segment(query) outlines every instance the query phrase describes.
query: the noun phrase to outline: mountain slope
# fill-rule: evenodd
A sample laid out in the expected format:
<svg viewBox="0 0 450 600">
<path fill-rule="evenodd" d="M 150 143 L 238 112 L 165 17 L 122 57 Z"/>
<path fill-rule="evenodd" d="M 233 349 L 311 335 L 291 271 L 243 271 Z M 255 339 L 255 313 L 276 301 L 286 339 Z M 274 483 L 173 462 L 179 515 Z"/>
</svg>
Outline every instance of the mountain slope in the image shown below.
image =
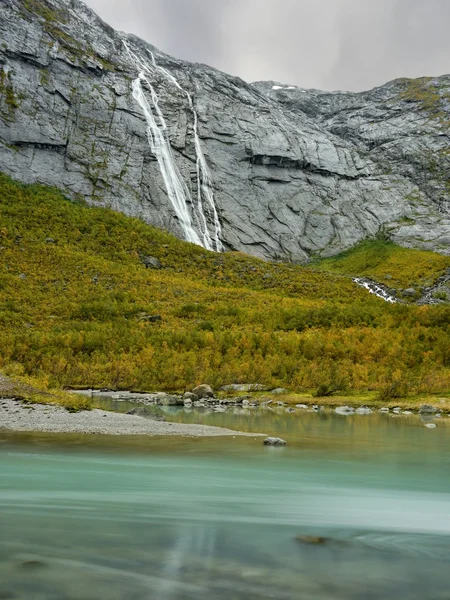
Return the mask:
<svg viewBox="0 0 450 600">
<path fill-rule="evenodd" d="M 424 77 L 416 80 L 406 79 L 395 80 L 381 87 L 363 93 L 335 92 L 331 93 L 289 87 L 285 89 L 263 82 L 254 84 L 256 88 L 296 114 L 306 114 L 331 133 L 342 138 L 374 161 L 384 172 L 405 178 L 413 182 L 418 188 L 409 197 L 411 211 L 394 227 L 388 227 L 392 239 L 401 244 L 412 247 L 422 245 L 447 254 L 450 237 L 447 220 L 450 208 L 450 74 L 439 77 Z M 442 216 L 442 220 L 434 220 L 432 214 L 437 210 Z"/>
<path fill-rule="evenodd" d="M 226 383 L 246 382 L 288 387 L 292 391 L 313 390 L 322 385 L 347 391 L 378 390 L 394 382 L 401 383 L 402 389 L 427 393 L 445 393 L 450 386 L 449 306 L 389 305 L 355 285 L 350 278 L 319 272 L 312 268 L 283 264 L 273 264 L 236 253 L 215 254 L 113 211 L 69 202 L 57 191 L 41 186 L 23 186 L 2 175 L 0 179 L 0 349 L 0 369 L 8 375 L 34 377 L 52 387 L 79 386 L 150 390 L 183 390 L 205 381 L 217 387 Z M 423 253 L 422 258 L 438 276 L 445 258 Z M 150 255 L 161 262 L 161 269 L 146 268 Z"/>
<path fill-rule="evenodd" d="M 425 106 L 422 120 L 413 122 L 410 138 L 423 140 L 417 150 L 402 153 L 397 136 L 411 120 L 405 108 L 411 105 L 411 98 L 400 95 L 389 102 L 398 118 L 390 133 L 395 161 L 387 151 L 373 152 L 363 133 L 383 117 L 384 88 L 369 96 L 332 95 L 252 85 L 203 65 L 191 64 L 166 56 L 140 39 L 113 31 L 79 0 L 3 0 L 0 7 L 0 170 L 24 182 L 55 185 L 68 196 L 129 214 L 208 247 L 239 250 L 258 257 L 304 262 L 312 257 L 333 255 L 384 229 L 403 245 L 449 251 L 448 189 L 444 184 L 448 156 L 444 153 L 448 140 L 448 103 L 439 101 L 439 110 Z M 436 138 L 441 139 L 437 171 L 431 168 L 430 156 L 422 156 L 420 149 L 428 143 L 435 162 Z M 306 96 L 302 106 L 279 100 L 287 94 Z M 448 81 L 443 79 L 439 94 L 448 92 Z M 305 102 L 320 108 L 305 109 Z"/>
</svg>

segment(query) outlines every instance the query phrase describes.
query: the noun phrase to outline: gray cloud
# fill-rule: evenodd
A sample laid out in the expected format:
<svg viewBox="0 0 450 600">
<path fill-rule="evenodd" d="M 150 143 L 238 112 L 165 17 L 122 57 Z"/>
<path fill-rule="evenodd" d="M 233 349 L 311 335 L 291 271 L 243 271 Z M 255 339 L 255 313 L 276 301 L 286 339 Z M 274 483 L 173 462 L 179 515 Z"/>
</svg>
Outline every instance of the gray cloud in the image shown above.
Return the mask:
<svg viewBox="0 0 450 600">
<path fill-rule="evenodd" d="M 370 88 L 397 77 L 416 77 L 424 75 L 436 75 L 450 72 L 450 2 L 445 0 L 164 0 L 87 0 L 88 4 L 106 21 L 117 29 L 137 34 L 169 54 L 188 60 L 206 63 L 250 81 L 266 79 L 308 87 L 360 90 Z"/>
</svg>

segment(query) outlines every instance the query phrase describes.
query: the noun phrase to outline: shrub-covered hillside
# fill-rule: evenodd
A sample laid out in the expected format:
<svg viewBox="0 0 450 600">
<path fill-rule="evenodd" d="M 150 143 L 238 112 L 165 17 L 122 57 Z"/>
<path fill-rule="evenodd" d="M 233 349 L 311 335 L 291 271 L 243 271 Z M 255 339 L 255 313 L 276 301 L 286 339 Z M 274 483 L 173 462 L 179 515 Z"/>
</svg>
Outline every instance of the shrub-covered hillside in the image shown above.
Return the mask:
<svg viewBox="0 0 450 600">
<path fill-rule="evenodd" d="M 419 290 L 432 285 L 438 277 L 445 275 L 450 267 L 450 257 L 428 251 L 403 248 L 389 242 L 381 240 L 366 240 L 353 248 L 337 256 L 323 260 L 318 263 L 317 268 L 332 273 L 347 275 L 368 277 L 399 291 L 412 286 Z"/>
<path fill-rule="evenodd" d="M 23 186 L 0 175 L 0 367 L 5 374 L 36 376 L 52 387 L 73 386 L 181 390 L 205 381 L 217 386 L 232 382 L 259 382 L 300 391 L 325 386 L 346 390 L 378 389 L 392 381 L 403 381 L 417 391 L 444 392 L 450 385 L 450 306 L 425 307 L 389 305 L 360 289 L 348 277 L 285 264 L 270 264 L 235 253 L 217 255 L 179 240 L 136 220 L 103 208 L 93 208 L 68 202 L 57 191 L 39 186 Z M 153 256 L 161 261 L 162 269 L 145 268 L 144 257 Z"/>
</svg>

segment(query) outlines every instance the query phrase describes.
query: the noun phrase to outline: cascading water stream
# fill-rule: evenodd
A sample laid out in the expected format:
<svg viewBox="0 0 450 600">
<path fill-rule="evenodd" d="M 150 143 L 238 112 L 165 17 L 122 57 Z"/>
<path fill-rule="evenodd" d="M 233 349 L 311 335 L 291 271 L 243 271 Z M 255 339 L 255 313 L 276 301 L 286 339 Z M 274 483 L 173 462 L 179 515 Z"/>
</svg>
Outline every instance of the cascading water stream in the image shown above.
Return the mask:
<svg viewBox="0 0 450 600">
<path fill-rule="evenodd" d="M 354 283 L 380 298 L 389 303 L 393 304 L 398 303 L 398 299 L 391 295 L 382 287 L 374 282 L 363 278 L 353 278 Z"/>
<path fill-rule="evenodd" d="M 221 240 L 221 226 L 215 205 L 212 187 L 212 181 L 203 151 L 200 142 L 198 131 L 198 115 L 194 108 L 192 108 L 194 115 L 194 132 L 196 152 L 197 157 L 196 164 L 197 168 L 198 190 L 198 205 L 202 207 L 201 197 L 203 192 L 211 209 L 213 214 L 215 234 L 215 242 L 216 250 L 219 252 L 223 251 L 223 246 Z M 189 97 L 192 105 L 192 99 Z"/>
<path fill-rule="evenodd" d="M 133 53 L 124 40 L 123 43 L 129 55 L 139 68 L 140 72 L 139 77 L 133 81 L 133 96 L 140 106 L 146 118 L 148 129 L 148 137 L 150 146 L 157 159 L 169 198 L 180 222 L 187 240 L 211 250 L 222 251 L 223 247 L 221 240 L 221 227 L 214 200 L 211 178 L 198 133 L 198 116 L 191 95 L 183 89 L 174 76 L 162 67 L 157 65 L 154 54 L 150 52 L 152 68 Z M 159 71 L 164 77 L 187 97 L 189 105 L 194 117 L 194 125 L 193 129 L 195 146 L 197 182 L 198 186 L 196 214 L 201 230 L 200 237 L 193 226 L 187 202 L 193 203 L 189 191 L 181 176 L 175 160 L 167 133 L 167 126 L 162 112 L 159 106 L 159 100 L 157 94 L 145 73 L 152 74 L 154 70 Z M 207 219 L 203 207 L 203 197 L 207 202 L 213 218 L 214 226 L 214 242 L 209 232 Z M 152 107 L 148 102 L 142 86 L 143 80 L 151 93 Z"/>
<path fill-rule="evenodd" d="M 133 96 L 140 106 L 145 116 L 147 123 L 147 133 L 150 146 L 157 159 L 169 198 L 185 234 L 186 240 L 198 245 L 202 245 L 199 237 L 193 227 L 187 205 L 187 190 L 179 172 L 173 157 L 171 148 L 166 136 L 166 126 L 164 118 L 159 108 L 157 95 L 142 71 L 138 78 L 132 82 Z M 141 82 L 145 81 L 151 92 L 152 104 L 160 123 L 158 124 L 144 93 Z"/>
<path fill-rule="evenodd" d="M 193 130 L 196 155 L 196 163 L 198 190 L 197 204 L 200 220 L 202 221 L 204 229 L 204 236 L 210 246 L 212 244 L 203 207 L 203 195 L 206 199 L 212 212 L 214 223 L 214 234 L 215 248 L 218 252 L 223 251 L 223 246 L 221 240 L 221 226 L 214 200 L 212 181 L 200 140 L 198 132 L 198 115 L 195 109 L 192 97 L 186 90 L 184 90 L 174 76 L 161 66 L 157 65 L 154 54 L 150 52 L 153 67 L 158 70 L 188 98 L 189 105 L 194 117 L 194 126 Z"/>
</svg>

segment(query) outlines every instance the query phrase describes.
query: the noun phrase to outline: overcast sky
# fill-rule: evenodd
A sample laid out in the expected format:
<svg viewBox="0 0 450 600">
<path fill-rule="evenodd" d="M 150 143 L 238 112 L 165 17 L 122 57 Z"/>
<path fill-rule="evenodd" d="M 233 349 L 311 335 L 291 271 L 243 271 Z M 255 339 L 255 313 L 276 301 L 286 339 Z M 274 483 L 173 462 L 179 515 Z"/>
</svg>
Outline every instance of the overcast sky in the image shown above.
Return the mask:
<svg viewBox="0 0 450 600">
<path fill-rule="evenodd" d="M 102 18 L 116 29 L 137 34 L 160 49 L 178 58 L 205 63 L 249 81 L 272 80 L 307 87 L 327 89 L 365 90 L 398 77 L 414 77 L 450 73 L 450 0 L 85 0 Z"/>
</svg>

